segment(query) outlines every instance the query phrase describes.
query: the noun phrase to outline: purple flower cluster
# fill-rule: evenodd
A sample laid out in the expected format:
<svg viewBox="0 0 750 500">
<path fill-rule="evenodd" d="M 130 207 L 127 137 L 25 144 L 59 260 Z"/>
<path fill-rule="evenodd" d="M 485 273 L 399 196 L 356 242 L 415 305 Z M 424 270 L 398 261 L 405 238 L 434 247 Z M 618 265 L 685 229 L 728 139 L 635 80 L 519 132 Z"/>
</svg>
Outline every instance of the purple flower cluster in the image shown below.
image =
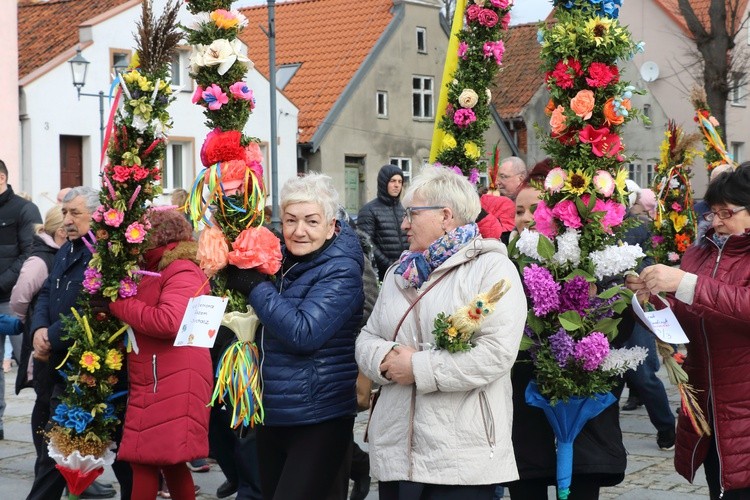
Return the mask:
<svg viewBox="0 0 750 500">
<path fill-rule="evenodd" d="M 585 316 L 585 312 L 590 306 L 589 292 L 590 286 L 586 279 L 581 276 L 575 276 L 574 278 L 563 285 L 560 300 L 560 311 L 567 311 L 572 310 L 578 312 L 581 316 Z"/>
<path fill-rule="evenodd" d="M 601 364 L 608 354 L 610 349 L 607 337 L 602 332 L 594 332 L 577 342 L 574 355 L 575 359 L 583 362 L 583 368 L 587 371 L 595 371 Z"/>
<path fill-rule="evenodd" d="M 102 285 L 102 274 L 98 270 L 94 268 L 88 267 L 84 272 L 84 279 L 82 285 L 86 291 L 90 294 L 94 294 L 98 292 Z"/>
<path fill-rule="evenodd" d="M 533 304 L 534 314 L 538 317 L 542 317 L 552 312 L 558 312 L 560 304 L 560 285 L 556 283 L 549 270 L 536 264 L 532 264 L 523 270 L 523 280 L 530 298 Z"/>
<path fill-rule="evenodd" d="M 561 368 L 565 368 L 570 357 L 574 356 L 576 348 L 576 344 L 573 338 L 561 327 L 558 332 L 548 338 L 551 350 L 558 364 Z"/>
<path fill-rule="evenodd" d="M 135 282 L 127 277 L 120 280 L 120 286 L 118 294 L 122 298 L 126 298 L 137 295 L 137 286 Z"/>
</svg>

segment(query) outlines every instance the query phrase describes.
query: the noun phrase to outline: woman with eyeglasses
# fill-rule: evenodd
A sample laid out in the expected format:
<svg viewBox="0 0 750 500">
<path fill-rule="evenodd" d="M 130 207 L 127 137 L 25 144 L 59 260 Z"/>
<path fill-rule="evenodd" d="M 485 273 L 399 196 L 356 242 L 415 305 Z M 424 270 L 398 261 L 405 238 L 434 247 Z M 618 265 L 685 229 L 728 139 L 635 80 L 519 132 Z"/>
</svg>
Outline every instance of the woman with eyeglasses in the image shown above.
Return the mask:
<svg viewBox="0 0 750 500">
<path fill-rule="evenodd" d="M 708 232 L 684 254 L 679 269 L 663 265 L 649 266 L 637 277 L 628 277 L 627 286 L 645 299 L 651 294 L 666 292 L 673 310 L 690 341 L 687 345 L 687 356 L 683 366 L 696 390 L 697 398 L 711 428 L 711 436 L 699 436 L 685 414 L 680 414 L 677 427 L 675 465 L 677 471 L 692 483 L 698 467 L 703 464 L 712 499 L 736 500 L 750 498 L 750 378 L 750 371 L 746 367 L 750 354 L 750 211 L 750 162 L 745 162 L 734 171 L 722 174 L 709 184 L 705 198 L 711 210 L 702 216 L 712 224 Z"/>
<path fill-rule="evenodd" d="M 496 484 L 518 478 L 511 440 L 512 402 L 510 371 L 516 357 L 526 316 L 526 303 L 520 278 L 503 245 L 496 239 L 483 239 L 474 221 L 481 210 L 479 196 L 467 179 L 443 167 L 427 166 L 414 178 L 403 199 L 406 212 L 402 225 L 410 246 L 386 274 L 379 297 L 368 322 L 356 340 L 356 358 L 362 372 L 383 387 L 372 412 L 368 429 L 371 475 L 379 481 L 380 500 L 492 500 Z M 511 286 L 474 335 L 472 349 L 454 353 L 434 348 L 434 320 L 441 312 L 450 315 L 501 280 L 505 279 Z"/>
</svg>

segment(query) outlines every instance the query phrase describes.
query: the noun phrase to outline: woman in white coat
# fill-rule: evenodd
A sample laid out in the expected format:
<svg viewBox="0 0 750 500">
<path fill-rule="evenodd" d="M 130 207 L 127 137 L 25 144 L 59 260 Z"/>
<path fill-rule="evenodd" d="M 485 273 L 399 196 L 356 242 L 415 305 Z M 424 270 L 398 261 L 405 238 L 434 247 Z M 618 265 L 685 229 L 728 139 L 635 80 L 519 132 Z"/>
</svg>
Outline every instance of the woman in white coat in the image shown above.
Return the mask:
<svg viewBox="0 0 750 500">
<path fill-rule="evenodd" d="M 474 221 L 480 211 L 480 201 L 472 185 L 464 178 L 445 168 L 427 166 L 412 182 L 404 197 L 406 216 L 402 222 L 410 247 L 386 274 L 378 301 L 367 324 L 356 340 L 356 358 L 362 372 L 382 386 L 380 397 L 372 412 L 368 433 L 372 476 L 379 479 L 380 500 L 492 499 L 495 485 L 518 478 L 511 440 L 512 416 L 512 395 L 510 372 L 516 357 L 526 317 L 526 299 L 516 268 L 507 257 L 506 248 L 499 240 L 482 238 Z M 502 278 L 510 284 L 510 289 L 474 335 L 471 350 L 454 353 L 433 348 L 433 321 L 439 313 L 452 314 L 479 294 L 486 292 Z"/>
</svg>

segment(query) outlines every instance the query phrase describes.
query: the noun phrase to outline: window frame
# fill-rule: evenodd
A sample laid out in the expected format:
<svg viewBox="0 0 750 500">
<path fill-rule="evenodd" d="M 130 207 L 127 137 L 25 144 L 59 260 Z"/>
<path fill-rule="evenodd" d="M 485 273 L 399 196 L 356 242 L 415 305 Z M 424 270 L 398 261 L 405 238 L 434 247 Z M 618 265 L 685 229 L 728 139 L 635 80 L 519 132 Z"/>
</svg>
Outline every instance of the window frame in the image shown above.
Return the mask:
<svg viewBox="0 0 750 500">
<path fill-rule="evenodd" d="M 416 41 L 415 39 L 417 52 L 419 54 L 428 54 L 427 47 L 427 27 L 417 26 L 416 29 Z M 420 34 L 421 38 L 422 45 L 420 48 Z"/>
<path fill-rule="evenodd" d="M 378 118 L 386 119 L 389 117 L 388 100 L 388 91 L 377 90 L 376 93 L 376 114 Z M 383 99 L 383 104 L 384 112 L 381 113 L 381 96 Z"/>
<path fill-rule="evenodd" d="M 731 80 L 732 84 L 729 94 L 729 102 L 731 106 L 740 107 L 746 107 L 746 94 L 745 90 L 746 82 L 746 77 L 745 73 L 739 72 L 733 72 Z"/>
<path fill-rule="evenodd" d="M 412 75 L 412 119 L 419 121 L 435 120 L 435 79 L 433 76 L 421 75 Z M 421 114 L 415 114 L 415 98 L 419 96 L 420 108 Z M 425 108 L 426 99 L 429 99 L 429 110 L 427 114 L 425 114 Z M 420 88 L 414 88 L 415 80 L 420 80 Z M 425 89 L 425 82 L 430 81 L 430 90 Z"/>
<path fill-rule="evenodd" d="M 189 65 L 190 47 L 181 45 L 176 49 L 174 56 L 177 60 L 173 59 L 170 62 L 170 81 L 173 91 L 188 92 L 192 93 L 194 89 L 194 81 L 190 74 Z M 174 84 L 173 73 L 172 74 L 175 62 L 176 62 L 180 70 L 179 75 L 180 79 L 180 84 Z"/>
<path fill-rule="evenodd" d="M 195 168 L 195 142 L 194 138 L 188 137 L 170 137 L 169 143 L 163 159 L 161 162 L 161 183 L 165 194 L 170 194 L 174 189 L 181 188 L 188 190 L 196 175 Z M 172 169 L 174 163 L 173 159 L 175 146 L 179 146 L 182 148 L 181 163 L 181 177 L 182 175 L 181 185 L 176 185 Z"/>
<path fill-rule="evenodd" d="M 412 172 L 412 158 L 408 157 L 392 156 L 389 159 L 389 163 L 396 166 L 400 168 L 404 174 L 403 177 L 403 184 L 406 185 L 408 184 L 411 178 Z"/>
</svg>

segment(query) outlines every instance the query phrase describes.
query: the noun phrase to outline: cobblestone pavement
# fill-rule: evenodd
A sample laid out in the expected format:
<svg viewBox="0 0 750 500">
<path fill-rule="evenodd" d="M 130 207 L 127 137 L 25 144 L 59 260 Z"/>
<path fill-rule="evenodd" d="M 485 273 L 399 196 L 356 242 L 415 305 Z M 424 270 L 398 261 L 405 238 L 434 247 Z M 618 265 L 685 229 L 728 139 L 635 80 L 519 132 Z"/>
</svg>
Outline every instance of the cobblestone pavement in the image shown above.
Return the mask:
<svg viewBox="0 0 750 500">
<path fill-rule="evenodd" d="M 644 500 L 695 500 L 709 498 L 708 491 L 702 470 L 698 472 L 695 484 L 691 485 L 673 470 L 673 452 L 660 451 L 656 444 L 656 433 L 649 421 L 645 410 L 642 406 L 636 411 L 620 413 L 625 446 L 628 451 L 628 466 L 625 480 L 619 486 L 602 489 L 602 500 L 619 499 Z M 6 398 L 7 406 L 4 420 L 5 440 L 0 442 L 0 497 L 11 500 L 24 499 L 29 490 L 33 479 L 34 451 L 28 422 L 33 404 L 34 393 L 30 390 L 24 390 L 17 397 L 13 392 L 15 369 L 6 376 Z M 218 467 L 214 464 L 210 472 L 194 474 L 194 481 L 202 488 L 199 499 L 216 499 L 215 492 L 224 479 Z M 366 447 L 361 441 L 366 423 L 366 414 L 360 414 L 355 423 L 355 437 L 366 450 Z M 672 408 L 678 407 L 678 394 L 669 386 L 668 391 Z M 377 483 L 373 483 L 368 500 L 377 500 Z M 106 469 L 102 479 L 108 481 L 115 481 L 111 469 Z M 549 499 L 554 499 L 554 490 L 550 489 Z"/>
</svg>

